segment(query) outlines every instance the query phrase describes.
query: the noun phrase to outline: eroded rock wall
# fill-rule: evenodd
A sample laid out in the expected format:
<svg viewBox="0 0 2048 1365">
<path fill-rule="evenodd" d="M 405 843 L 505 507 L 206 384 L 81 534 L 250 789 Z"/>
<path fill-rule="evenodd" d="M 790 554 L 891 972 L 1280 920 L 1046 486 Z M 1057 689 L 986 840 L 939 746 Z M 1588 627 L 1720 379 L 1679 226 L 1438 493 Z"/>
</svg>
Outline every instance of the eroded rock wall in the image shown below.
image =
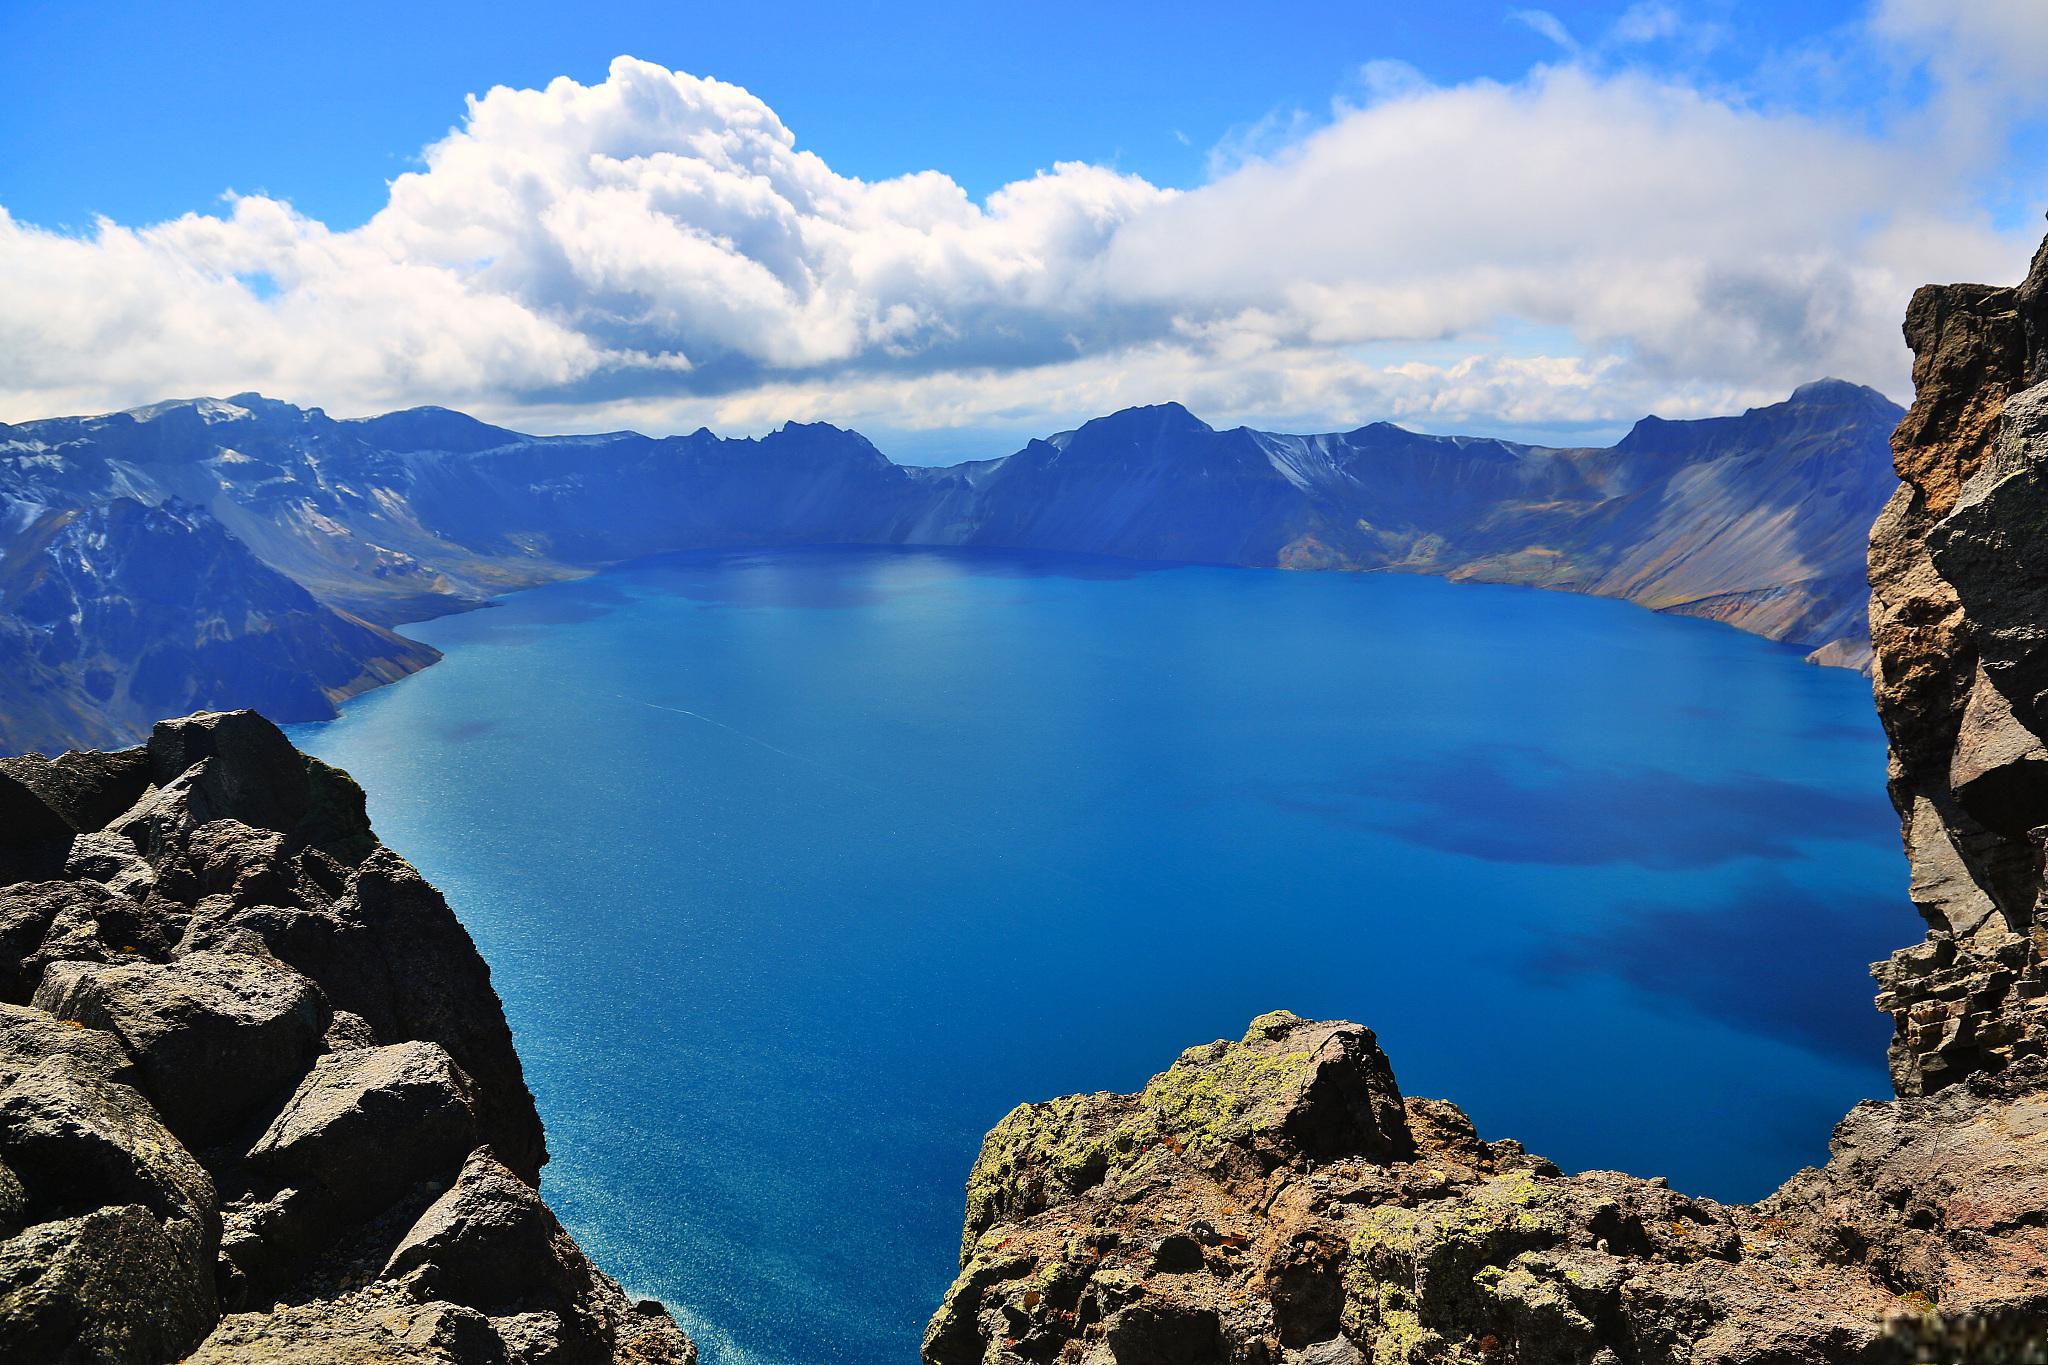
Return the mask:
<svg viewBox="0 0 2048 1365">
<path fill-rule="evenodd" d="M 1880 968 L 1881 1003 L 1896 1019 L 1891 1071 L 1901 1094 L 1919 1094 L 2041 1054 L 2048 1038 L 2043 959 L 2048 940 L 2040 912 L 2048 807 L 2048 485 L 2048 259 L 2047 246 L 2017 288 L 1926 286 L 1912 300 L 1904 332 L 1915 356 L 1916 399 L 1893 439 L 1900 487 L 1873 531 L 1871 561 L 1875 696 L 1891 745 L 1891 790 L 1911 867 L 1911 895 L 1928 924 L 1927 937 Z"/>
<path fill-rule="evenodd" d="M 297 750 L 264 718 L 239 711 L 159 723 L 145 749 L 0 759 L 0 1361 L 160 1363 L 171 1361 L 521 1365 L 692 1364 L 696 1351 L 659 1304 L 632 1302 L 586 1259 L 534 1190 L 546 1154 L 542 1130 L 486 966 L 439 894 L 375 838 L 354 782 Z"/>
</svg>

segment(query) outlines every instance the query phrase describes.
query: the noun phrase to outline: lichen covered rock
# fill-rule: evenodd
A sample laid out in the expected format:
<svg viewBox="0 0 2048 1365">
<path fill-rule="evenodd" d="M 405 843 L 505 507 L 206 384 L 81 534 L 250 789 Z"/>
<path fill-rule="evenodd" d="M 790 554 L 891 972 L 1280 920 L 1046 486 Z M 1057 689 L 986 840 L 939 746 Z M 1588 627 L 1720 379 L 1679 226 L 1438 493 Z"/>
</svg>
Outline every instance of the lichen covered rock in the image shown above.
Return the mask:
<svg viewBox="0 0 2048 1365">
<path fill-rule="evenodd" d="M 1892 1319 L 1914 1315 L 1922 1301 L 1886 1279 L 1876 1262 L 1793 1216 L 1797 1204 L 1737 1209 L 1675 1193 L 1663 1183 L 1603 1171 L 1570 1176 L 1511 1142 L 1481 1141 L 1464 1114 L 1444 1101 L 1401 1098 L 1366 1030 L 1279 1015 L 1256 1020 L 1245 1041 L 1194 1049 L 1137 1096 L 1081 1096 L 1017 1110 L 991 1133 L 970 1183 L 970 1215 L 961 1271 L 928 1329 L 923 1352 L 930 1365 L 1050 1361 L 1418 1365 L 1422 1362 L 1545 1362 L 1646 1361 L 1882 1359 Z M 1255 1101 L 1210 1111 L 1257 1118 L 1161 1129 L 1155 1104 L 1217 1074 L 1243 1083 Z M 1378 1064 L 1344 1067 L 1308 1084 L 1260 1084 L 1258 1058 L 1296 1058 L 1257 1045 L 1322 1039 L 1315 1056 L 1347 1049 Z M 1877 1124 L 1846 1139 L 1834 1173 L 1807 1173 L 1810 1189 L 1874 1180 L 1863 1165 L 1897 1163 L 1896 1133 Z M 1383 1121 L 1332 1131 L 1319 1117 L 1332 1102 Z M 1978 1263 L 2026 1254 L 2026 1237 L 2004 1239 Z M 2013 1164 L 2048 1172 L 2048 1151 L 2027 1149 Z M 2048 1210 L 2048 1191 L 2020 1190 L 2015 1202 Z M 1948 1129 L 1931 1122 L 1920 1140 L 1923 1157 Z M 1313 1144 L 1274 1142 L 1272 1134 L 1322 1133 Z"/>
</svg>

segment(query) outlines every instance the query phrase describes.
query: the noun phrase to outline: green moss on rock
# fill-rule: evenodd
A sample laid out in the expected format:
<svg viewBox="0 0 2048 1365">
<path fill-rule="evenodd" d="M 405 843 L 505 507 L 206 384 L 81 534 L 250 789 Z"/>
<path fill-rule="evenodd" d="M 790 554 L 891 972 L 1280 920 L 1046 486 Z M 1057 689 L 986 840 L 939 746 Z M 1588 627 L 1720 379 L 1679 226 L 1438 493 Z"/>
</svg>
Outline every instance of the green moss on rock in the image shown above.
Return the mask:
<svg viewBox="0 0 2048 1365">
<path fill-rule="evenodd" d="M 1081 1095 L 1017 1106 L 989 1132 L 967 1181 L 963 1259 L 970 1255 L 981 1232 L 999 1221 L 1027 1216 L 1053 1201 L 1087 1189 L 1103 1179 L 1115 1159 L 1135 1149 L 1137 1138 L 1131 1124 L 1117 1122 L 1114 1097 Z"/>
<path fill-rule="evenodd" d="M 1277 1129 L 1284 1123 L 1313 1066 L 1314 1053 L 1304 1050 L 1279 1051 L 1252 1047 L 1256 1029 L 1242 1044 L 1218 1043 L 1184 1053 L 1166 1072 L 1154 1078 L 1139 1098 L 1162 1138 L 1171 1137 L 1197 1153 Z"/>
</svg>

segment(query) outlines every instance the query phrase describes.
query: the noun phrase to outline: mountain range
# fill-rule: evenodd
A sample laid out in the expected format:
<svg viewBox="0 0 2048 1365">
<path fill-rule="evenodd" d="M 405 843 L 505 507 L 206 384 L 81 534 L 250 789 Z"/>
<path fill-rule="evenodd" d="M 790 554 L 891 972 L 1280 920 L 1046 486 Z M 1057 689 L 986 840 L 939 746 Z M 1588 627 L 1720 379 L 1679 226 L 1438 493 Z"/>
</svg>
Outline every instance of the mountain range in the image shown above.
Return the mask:
<svg viewBox="0 0 2048 1365">
<path fill-rule="evenodd" d="M 325 718 L 340 700 L 428 665 L 438 656 L 392 627 L 480 605 L 493 595 L 653 554 L 688 549 L 805 544 L 980 546 L 1286 569 L 1391 570 L 1600 594 L 1719 621 L 1813 651 L 1814 661 L 1860 666 L 1869 658 L 1864 551 L 1869 526 L 1896 486 L 1887 442 L 1903 411 L 1871 389 L 1826 379 L 1741 415 L 1685 422 L 1646 417 L 1612 447 L 1552 448 L 1487 438 L 1417 434 L 1388 423 L 1310 436 L 1209 427 L 1177 403 L 1124 410 L 994 459 L 938 468 L 895 465 L 860 434 L 824 424 L 790 424 L 761 439 L 641 435 L 529 436 L 435 407 L 347 421 L 252 394 L 169 402 L 112 414 L 0 426 L 0 752 L 129 742 L 165 713 L 248 705 L 283 721 Z"/>
</svg>

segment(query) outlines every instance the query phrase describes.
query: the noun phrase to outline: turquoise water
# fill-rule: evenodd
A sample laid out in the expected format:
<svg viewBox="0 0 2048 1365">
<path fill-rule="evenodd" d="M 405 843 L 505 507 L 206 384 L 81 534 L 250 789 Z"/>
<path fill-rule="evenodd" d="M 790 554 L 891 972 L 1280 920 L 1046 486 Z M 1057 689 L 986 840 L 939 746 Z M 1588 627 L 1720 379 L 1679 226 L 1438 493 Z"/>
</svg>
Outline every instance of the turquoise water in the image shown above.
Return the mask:
<svg viewBox="0 0 2048 1365">
<path fill-rule="evenodd" d="M 1179 1052 L 1278 1006 L 1372 1025 L 1407 1092 L 1456 1097 L 1488 1136 L 1515 1136 L 1569 1168 L 1618 1167 L 1726 1198 L 1752 1198 L 1824 1153 L 1830 1126 L 1853 1102 L 1886 1090 L 1866 964 L 1915 934 L 1865 681 L 1730 630 L 1586 598 L 1405 577 L 1291 574 L 963 552 L 816 550 L 665 559 L 510 597 L 496 608 L 413 628 L 448 659 L 294 736 L 366 783 L 379 832 L 443 888 L 493 966 L 552 1140 L 544 1188 L 567 1223 L 632 1290 L 671 1301 L 715 1362 L 906 1362 L 955 1265 L 962 1183 L 983 1131 L 1019 1100 L 1140 1084 Z"/>
</svg>

